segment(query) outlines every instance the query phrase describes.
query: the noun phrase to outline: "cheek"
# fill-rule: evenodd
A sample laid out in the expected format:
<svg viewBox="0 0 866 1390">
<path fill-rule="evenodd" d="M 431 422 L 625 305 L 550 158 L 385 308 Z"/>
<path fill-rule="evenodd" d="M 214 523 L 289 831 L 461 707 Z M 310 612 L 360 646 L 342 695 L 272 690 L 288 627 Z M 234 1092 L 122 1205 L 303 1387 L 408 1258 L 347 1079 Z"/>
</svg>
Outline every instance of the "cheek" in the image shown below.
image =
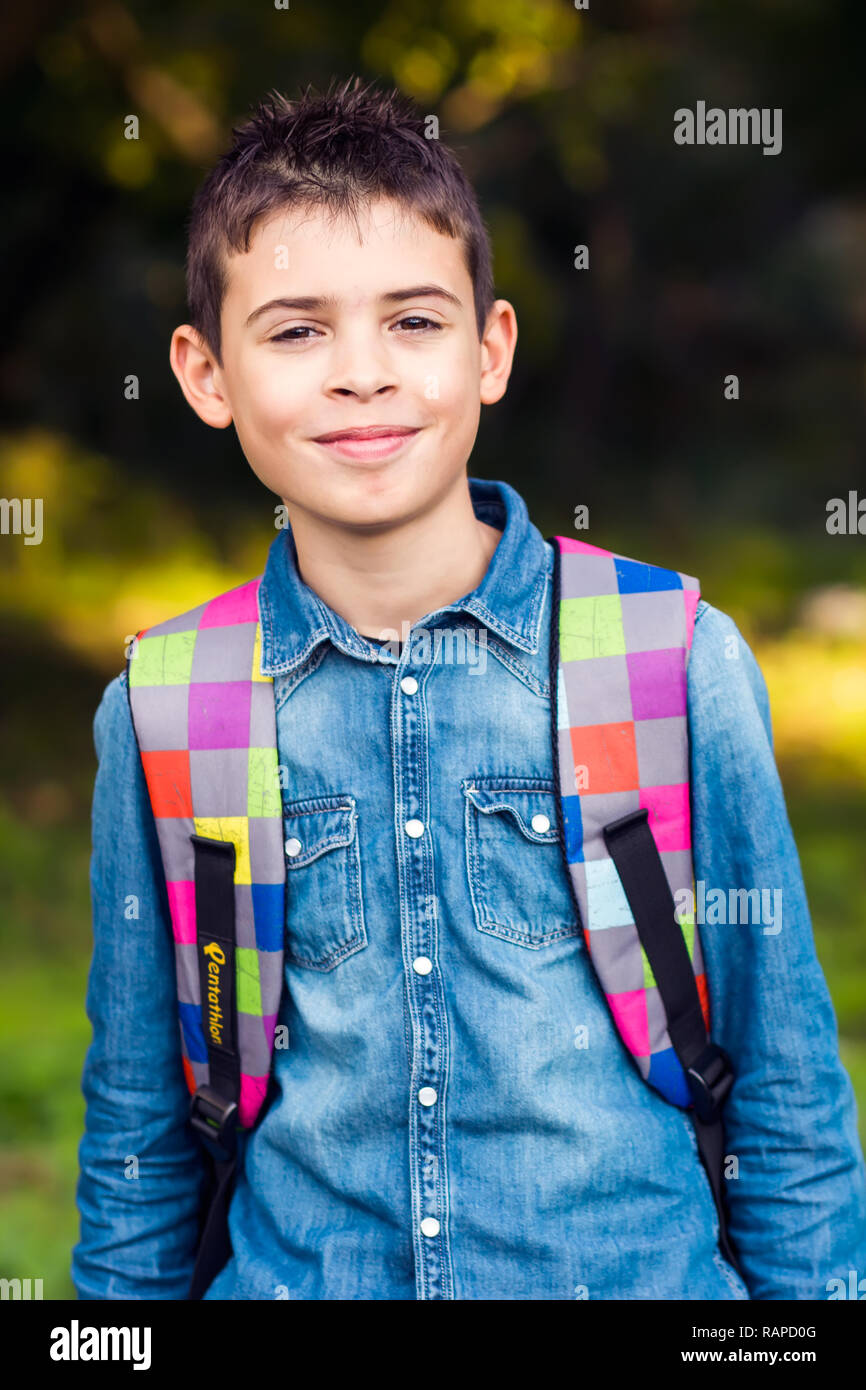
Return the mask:
<svg viewBox="0 0 866 1390">
<path fill-rule="evenodd" d="M 242 379 L 247 383 L 242 400 L 242 411 L 249 428 L 255 431 L 274 434 L 292 425 L 297 419 L 310 395 L 309 390 L 303 387 L 300 372 L 289 373 L 279 361 L 259 359 L 245 371 Z"/>
<path fill-rule="evenodd" d="M 453 355 L 449 351 L 427 362 L 419 370 L 415 383 L 418 395 L 428 401 L 433 412 L 442 416 L 451 415 L 464 415 L 468 407 L 478 399 L 478 366 L 469 352 Z"/>
</svg>

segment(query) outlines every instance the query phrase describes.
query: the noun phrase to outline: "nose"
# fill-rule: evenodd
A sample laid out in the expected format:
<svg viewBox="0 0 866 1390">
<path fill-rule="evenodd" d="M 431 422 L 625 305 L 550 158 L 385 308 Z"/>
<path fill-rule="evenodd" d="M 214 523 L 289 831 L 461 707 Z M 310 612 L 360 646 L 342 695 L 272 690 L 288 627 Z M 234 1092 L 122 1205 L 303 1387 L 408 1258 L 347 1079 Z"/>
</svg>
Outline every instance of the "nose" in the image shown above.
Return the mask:
<svg viewBox="0 0 866 1390">
<path fill-rule="evenodd" d="M 325 385 L 326 392 L 341 396 L 352 395 L 363 401 L 396 390 L 399 384 L 398 374 L 383 344 L 374 336 L 362 333 L 345 336 L 335 347 Z"/>
<path fill-rule="evenodd" d="M 386 394 L 396 389 L 396 384 L 384 382 L 381 385 L 375 382 L 367 381 L 361 381 L 353 377 L 351 382 L 330 388 L 333 394 L 343 396 L 355 396 L 360 400 L 368 400 L 380 394 Z"/>
</svg>

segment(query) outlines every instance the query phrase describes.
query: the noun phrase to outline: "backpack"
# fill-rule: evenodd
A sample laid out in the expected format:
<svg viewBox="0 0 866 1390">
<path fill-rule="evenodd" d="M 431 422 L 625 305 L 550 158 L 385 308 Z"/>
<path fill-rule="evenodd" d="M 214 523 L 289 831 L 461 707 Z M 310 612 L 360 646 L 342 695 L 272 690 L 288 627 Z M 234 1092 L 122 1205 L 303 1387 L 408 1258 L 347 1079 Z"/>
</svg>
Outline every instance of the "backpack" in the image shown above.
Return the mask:
<svg viewBox="0 0 866 1390">
<path fill-rule="evenodd" d="M 694 577 L 635 560 L 572 538 L 554 536 L 553 595 L 559 609 L 550 623 L 551 746 L 559 843 L 592 968 L 625 1049 L 647 1084 L 690 1115 L 718 1214 L 720 1251 L 741 1272 L 728 1234 L 724 1188 L 722 1108 L 734 1080 L 729 1056 L 711 1040 L 707 979 L 694 912 L 675 911 L 674 899 L 685 890 L 693 896 L 686 673 L 700 588 Z M 282 990 L 286 876 L 273 678 L 261 674 L 260 575 L 174 618 L 141 630 L 129 647 L 126 687 L 164 867 L 175 953 L 182 1065 L 191 1097 L 189 1122 L 202 1141 L 209 1170 L 189 1299 L 200 1299 L 231 1254 L 227 1216 L 238 1160 L 238 1133 L 253 1129 L 266 1101 Z"/>
</svg>

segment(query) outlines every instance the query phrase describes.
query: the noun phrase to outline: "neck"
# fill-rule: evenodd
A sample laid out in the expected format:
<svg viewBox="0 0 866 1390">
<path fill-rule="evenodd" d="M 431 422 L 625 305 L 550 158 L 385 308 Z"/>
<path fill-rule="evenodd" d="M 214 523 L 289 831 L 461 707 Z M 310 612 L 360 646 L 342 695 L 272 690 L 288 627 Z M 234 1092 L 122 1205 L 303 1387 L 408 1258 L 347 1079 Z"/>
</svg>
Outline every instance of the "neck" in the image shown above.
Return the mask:
<svg viewBox="0 0 866 1390">
<path fill-rule="evenodd" d="M 460 485 L 431 509 L 387 531 L 350 532 L 305 513 L 290 517 L 301 578 L 322 600 L 359 632 L 372 637 L 395 633 L 402 635 L 404 623 L 409 627 L 433 611 L 458 601 L 480 585 L 502 533 L 475 517 L 465 476 Z"/>
</svg>

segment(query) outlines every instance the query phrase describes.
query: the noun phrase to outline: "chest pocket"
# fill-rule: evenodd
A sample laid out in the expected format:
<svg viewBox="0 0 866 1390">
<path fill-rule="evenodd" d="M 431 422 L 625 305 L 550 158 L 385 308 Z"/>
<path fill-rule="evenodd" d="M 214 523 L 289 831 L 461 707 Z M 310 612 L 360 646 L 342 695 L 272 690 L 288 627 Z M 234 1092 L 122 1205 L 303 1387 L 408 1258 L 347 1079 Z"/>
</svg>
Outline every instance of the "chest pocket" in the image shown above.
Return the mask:
<svg viewBox="0 0 866 1390">
<path fill-rule="evenodd" d="M 477 929 L 532 950 L 572 936 L 584 940 L 566 875 L 557 826 L 553 781 L 534 778 L 479 777 L 464 779 L 466 860 L 469 886 Z"/>
<path fill-rule="evenodd" d="M 322 971 L 331 970 L 367 945 L 363 908 L 360 858 L 357 831 L 357 814 L 353 797 L 335 796 L 283 803 L 283 822 L 287 888 L 286 959 L 296 965 Z"/>
</svg>

